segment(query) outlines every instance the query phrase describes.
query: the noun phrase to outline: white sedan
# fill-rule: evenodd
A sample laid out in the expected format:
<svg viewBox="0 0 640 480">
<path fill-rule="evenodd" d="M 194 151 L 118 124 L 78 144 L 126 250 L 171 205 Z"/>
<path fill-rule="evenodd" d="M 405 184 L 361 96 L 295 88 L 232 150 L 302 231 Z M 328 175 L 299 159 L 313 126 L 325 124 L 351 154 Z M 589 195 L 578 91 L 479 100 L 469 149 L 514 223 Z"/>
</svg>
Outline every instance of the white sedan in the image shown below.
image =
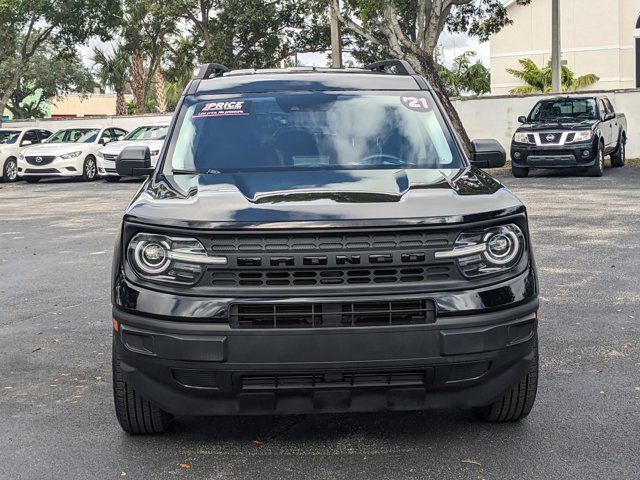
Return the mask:
<svg viewBox="0 0 640 480">
<path fill-rule="evenodd" d="M 109 182 L 116 182 L 121 178 L 116 171 L 116 160 L 118 156 L 124 148 L 132 146 L 145 146 L 149 147 L 151 155 L 151 166 L 155 167 L 161 150 L 169 128 L 169 123 L 157 123 L 138 127 L 121 140 L 110 144 L 101 150 L 98 155 L 98 171 L 100 176 L 105 178 Z"/>
<path fill-rule="evenodd" d="M 43 144 L 30 147 L 24 150 L 18 158 L 18 175 L 28 182 L 34 183 L 45 177 L 80 177 L 86 181 L 94 181 L 98 176 L 97 158 L 99 150 L 108 143 L 124 136 L 127 132 L 119 128 L 102 126 L 84 126 L 67 128 L 59 130 Z"/>
<path fill-rule="evenodd" d="M 27 127 L 17 128 L 0 128 L 0 181 L 11 182 L 18 180 L 18 168 L 17 164 L 20 153 L 29 146 L 41 143 L 51 136 L 51 132 L 47 130 Z"/>
</svg>

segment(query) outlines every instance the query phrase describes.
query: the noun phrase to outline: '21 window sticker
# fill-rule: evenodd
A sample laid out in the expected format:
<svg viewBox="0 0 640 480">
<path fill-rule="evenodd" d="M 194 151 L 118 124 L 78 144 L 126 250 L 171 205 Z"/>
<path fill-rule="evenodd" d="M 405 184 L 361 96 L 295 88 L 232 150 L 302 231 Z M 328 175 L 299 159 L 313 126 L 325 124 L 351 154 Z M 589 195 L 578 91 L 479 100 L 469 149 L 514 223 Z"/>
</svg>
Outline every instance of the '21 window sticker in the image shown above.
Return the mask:
<svg viewBox="0 0 640 480">
<path fill-rule="evenodd" d="M 230 117 L 251 115 L 251 101 L 243 100 L 225 100 L 219 101 L 202 103 L 197 105 L 192 118 Z"/>
<path fill-rule="evenodd" d="M 422 112 L 426 112 L 431 110 L 428 102 L 426 97 L 402 96 L 401 101 L 404 106 L 414 111 Z"/>
</svg>

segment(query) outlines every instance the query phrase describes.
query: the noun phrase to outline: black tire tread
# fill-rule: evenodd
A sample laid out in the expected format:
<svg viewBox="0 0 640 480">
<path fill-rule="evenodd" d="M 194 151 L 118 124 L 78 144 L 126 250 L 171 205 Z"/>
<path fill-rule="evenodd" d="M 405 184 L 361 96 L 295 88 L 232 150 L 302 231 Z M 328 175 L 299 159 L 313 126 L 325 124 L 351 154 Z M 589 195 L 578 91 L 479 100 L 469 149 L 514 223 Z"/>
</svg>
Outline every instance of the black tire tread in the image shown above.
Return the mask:
<svg viewBox="0 0 640 480">
<path fill-rule="evenodd" d="M 172 416 L 150 402 L 146 400 L 133 389 L 124 379 L 120 366 L 120 360 L 114 345 L 112 361 L 113 363 L 113 383 L 114 401 L 117 419 L 123 430 L 131 434 L 152 434 L 161 433 L 167 430 L 170 425 L 172 420 Z"/>
<path fill-rule="evenodd" d="M 477 417 L 488 422 L 495 423 L 515 422 L 527 417 L 532 409 L 536 398 L 538 378 L 538 352 L 536 347 L 534 358 L 525 377 L 509 390 L 501 399 L 486 407 L 475 409 L 475 413 Z"/>
<path fill-rule="evenodd" d="M 626 144 L 626 139 L 623 135 L 619 140 L 617 151 L 611 155 L 611 163 L 612 167 L 617 168 L 623 167 L 626 164 L 625 159 L 622 153 L 622 146 Z"/>
</svg>

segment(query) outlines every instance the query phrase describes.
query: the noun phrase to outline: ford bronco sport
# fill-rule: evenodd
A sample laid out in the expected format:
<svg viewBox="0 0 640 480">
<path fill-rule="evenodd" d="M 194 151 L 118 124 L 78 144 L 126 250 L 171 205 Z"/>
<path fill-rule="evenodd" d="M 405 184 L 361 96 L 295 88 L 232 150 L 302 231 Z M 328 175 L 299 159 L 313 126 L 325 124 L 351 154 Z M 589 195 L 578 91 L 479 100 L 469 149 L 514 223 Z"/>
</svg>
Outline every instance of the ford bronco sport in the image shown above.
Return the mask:
<svg viewBox="0 0 640 480">
<path fill-rule="evenodd" d="M 405 61 L 391 60 L 349 70 L 306 68 L 231 71 L 218 64 L 205 65 L 183 94 L 156 167 L 151 168 L 149 147 L 132 145 L 121 152 L 115 166 L 121 176 L 149 175 L 125 213 L 115 251 L 112 284 L 113 318 L 113 384 L 117 419 L 129 433 L 164 432 L 174 416 L 410 410 L 433 408 L 471 408 L 482 418 L 492 422 L 515 421 L 528 415 L 535 400 L 538 367 L 537 330 L 538 285 L 524 205 L 509 191 L 481 169 L 504 166 L 505 150 L 494 140 L 477 140 L 468 156 L 431 88 Z"/>
</svg>

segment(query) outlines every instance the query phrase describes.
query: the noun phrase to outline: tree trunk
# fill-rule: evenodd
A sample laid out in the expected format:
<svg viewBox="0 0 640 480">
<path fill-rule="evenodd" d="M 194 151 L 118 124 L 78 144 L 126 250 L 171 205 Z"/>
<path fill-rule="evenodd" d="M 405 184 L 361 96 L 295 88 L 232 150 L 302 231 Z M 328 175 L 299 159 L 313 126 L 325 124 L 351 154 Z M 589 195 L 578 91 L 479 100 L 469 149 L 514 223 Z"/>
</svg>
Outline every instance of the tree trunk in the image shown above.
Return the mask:
<svg viewBox="0 0 640 480">
<path fill-rule="evenodd" d="M 468 155 L 471 153 L 471 141 L 467 134 L 459 115 L 448 96 L 438 73 L 438 70 L 434 55 L 426 53 L 419 60 L 420 65 L 412 65 L 417 72 L 425 77 L 431 86 L 441 102 L 456 132 L 459 136 L 463 147 Z"/>
<path fill-rule="evenodd" d="M 116 89 L 116 115 L 120 116 L 127 115 L 128 112 L 126 102 L 125 94 L 123 89 Z"/>
<path fill-rule="evenodd" d="M 166 113 L 167 109 L 166 86 L 165 79 L 160 67 L 156 68 L 156 75 L 155 79 L 156 87 L 156 107 L 159 113 Z"/>
<path fill-rule="evenodd" d="M 133 51 L 131 62 L 131 73 L 132 77 L 131 84 L 132 91 L 136 102 L 136 114 L 142 114 L 146 113 L 145 76 L 144 63 L 142 51 L 138 49 Z"/>
</svg>

